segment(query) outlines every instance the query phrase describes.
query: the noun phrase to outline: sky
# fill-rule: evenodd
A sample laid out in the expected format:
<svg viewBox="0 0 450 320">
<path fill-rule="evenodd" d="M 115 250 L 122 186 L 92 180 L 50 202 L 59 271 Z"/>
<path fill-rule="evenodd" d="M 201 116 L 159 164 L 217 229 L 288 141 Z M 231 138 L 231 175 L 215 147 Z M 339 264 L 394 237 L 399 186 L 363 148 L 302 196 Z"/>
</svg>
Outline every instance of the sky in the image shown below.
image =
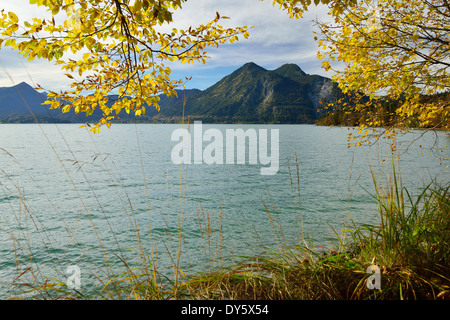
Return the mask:
<svg viewBox="0 0 450 320">
<path fill-rule="evenodd" d="M 253 62 L 266 69 L 271 70 L 275 69 L 286 63 L 294 63 L 307 73 L 331 77 L 330 73 L 321 68 L 321 62 L 317 57 L 317 43 L 314 39 L 313 30 L 317 30 L 313 21 L 317 19 L 321 21 L 327 20 L 326 8 L 321 6 L 312 6 L 302 19 L 290 19 L 286 12 L 281 11 L 278 7 L 273 7 L 271 0 L 191 0 L 183 4 L 183 9 L 176 11 L 173 17 L 174 23 L 169 27 L 184 28 L 205 24 L 214 19 L 217 13 L 231 18 L 220 23 L 226 27 L 252 26 L 249 39 L 242 38 L 237 43 L 221 45 L 217 48 L 207 48 L 209 58 L 206 64 L 199 63 L 186 65 L 179 63 L 171 64 L 173 80 L 182 79 L 193 77 L 185 86 L 189 89 L 194 88 L 203 90 L 211 86 L 247 62 Z M 47 89 L 59 91 L 68 88 L 69 80 L 61 69 L 52 62 L 44 60 L 34 60 L 30 62 L 8 48 L 2 47 L 0 51 L 0 87 L 7 87 L 24 81 L 32 85 L 38 84 Z M 29 4 L 28 0 L 0 0 L 0 9 L 15 12 L 21 21 L 29 20 L 33 17 L 40 17 L 50 15 L 41 7 Z"/>
</svg>

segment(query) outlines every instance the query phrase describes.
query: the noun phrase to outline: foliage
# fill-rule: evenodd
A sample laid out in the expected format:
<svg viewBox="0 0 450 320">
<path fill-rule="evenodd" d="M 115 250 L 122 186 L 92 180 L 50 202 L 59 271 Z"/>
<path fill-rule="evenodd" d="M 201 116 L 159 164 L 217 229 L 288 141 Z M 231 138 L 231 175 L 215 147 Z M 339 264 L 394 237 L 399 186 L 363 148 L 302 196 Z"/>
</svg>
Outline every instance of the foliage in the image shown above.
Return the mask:
<svg viewBox="0 0 450 320">
<path fill-rule="evenodd" d="M 72 81 L 71 90 L 56 92 L 51 91 L 46 102 L 52 108 L 61 108 L 64 113 L 73 110 L 76 114 L 83 112 L 89 115 L 96 109 L 102 109 L 103 118 L 90 129 L 94 132 L 98 132 L 102 124 L 109 126 L 112 119 L 116 118 L 120 111 L 133 112 L 136 116 L 144 115 L 146 111 L 145 104 L 159 109 L 159 94 L 170 96 L 176 95 L 175 88 L 182 85 L 182 80 L 170 80 L 171 69 L 163 63 L 177 61 L 183 63 L 206 62 L 206 47 L 239 40 L 239 35 L 249 36 L 247 26 L 232 28 L 223 28 L 218 21 L 226 18 L 217 13 L 212 21 L 183 31 L 173 28 L 169 31 L 167 26 L 173 23 L 173 13 L 181 8 L 184 0 L 93 0 L 77 2 L 73 0 L 30 0 L 30 5 L 45 6 L 53 17 L 47 20 L 37 17 L 21 23 L 16 13 L 0 11 L 0 45 L 11 47 L 30 60 L 40 58 L 56 62 Z M 119 95 L 112 105 L 108 105 L 108 94 L 117 91 Z"/>
<path fill-rule="evenodd" d="M 336 16 L 334 24 L 318 23 L 320 34 L 317 39 L 320 49 L 318 55 L 323 60 L 323 67 L 330 71 L 332 63 L 343 62 L 344 70 L 335 70 L 333 78 L 344 92 L 359 92 L 369 98 L 355 104 L 349 111 L 364 115 L 363 121 L 359 121 L 360 127 L 385 127 L 387 136 L 396 132 L 392 128 L 407 128 L 414 121 L 414 127 L 439 128 L 449 129 L 448 121 L 450 106 L 447 99 L 435 99 L 424 102 L 423 96 L 441 93 L 449 90 L 450 86 L 448 71 L 449 65 L 450 39 L 448 31 L 450 20 L 450 6 L 446 1 L 436 0 L 398 0 L 394 1 L 380 0 L 376 1 L 365 0 L 349 6 Z M 384 108 L 387 100 L 399 102 L 394 109 Z M 387 109 L 391 114 L 385 115 Z"/>
<path fill-rule="evenodd" d="M 274 6 L 278 5 L 280 9 L 288 12 L 290 18 L 295 18 L 297 19 L 303 17 L 303 13 L 307 11 L 310 6 L 314 3 L 316 6 L 320 4 L 327 5 L 330 9 L 330 15 L 337 16 L 343 12 L 348 5 L 356 4 L 358 0 L 273 0 L 273 4 Z"/>
<path fill-rule="evenodd" d="M 395 100 L 388 98 L 383 98 L 379 100 L 377 104 L 373 104 L 363 110 L 355 111 L 354 106 L 358 103 L 360 103 L 362 98 L 358 95 L 346 93 L 344 97 L 340 97 L 333 103 L 328 104 L 323 107 L 326 112 L 318 122 L 319 125 L 334 126 L 346 126 L 353 127 L 362 125 L 363 127 L 367 122 L 367 118 L 375 119 L 387 126 L 394 124 L 399 122 L 400 117 L 396 113 L 396 109 L 405 101 L 402 99 Z M 417 114 L 414 114 L 403 121 L 403 127 L 408 128 L 439 129 L 444 130 L 448 127 L 448 117 L 442 117 L 440 113 L 431 115 L 426 123 L 420 121 Z M 430 95 L 420 97 L 419 102 L 422 106 L 439 101 L 448 103 L 450 99 L 450 94 L 447 92 Z M 366 102 L 370 101 L 366 98 Z"/>
</svg>

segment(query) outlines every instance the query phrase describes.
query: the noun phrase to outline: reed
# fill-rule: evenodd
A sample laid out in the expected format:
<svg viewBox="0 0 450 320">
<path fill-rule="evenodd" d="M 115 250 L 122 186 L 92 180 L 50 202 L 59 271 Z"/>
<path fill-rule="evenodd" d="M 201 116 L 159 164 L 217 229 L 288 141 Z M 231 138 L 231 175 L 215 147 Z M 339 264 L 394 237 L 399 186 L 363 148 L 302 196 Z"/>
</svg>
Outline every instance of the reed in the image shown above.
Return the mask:
<svg viewBox="0 0 450 320">
<path fill-rule="evenodd" d="M 424 186 L 416 196 L 412 196 L 406 188 L 402 187 L 401 179 L 394 164 L 388 181 L 381 181 L 372 169 L 374 189 L 373 198 L 378 205 L 379 224 L 367 225 L 358 225 L 352 221 L 350 227 L 340 236 L 336 231 L 336 237 L 339 244 L 336 248 L 315 248 L 309 240 L 304 238 L 296 246 L 289 246 L 280 242 L 277 249 L 269 252 L 264 256 L 248 257 L 247 261 L 209 273 L 194 276 L 184 283 L 186 294 L 190 297 L 201 299 L 254 299 L 349 300 L 372 299 L 377 300 L 396 299 L 439 299 L 448 298 L 450 286 L 450 201 L 449 186 L 440 186 L 434 181 Z M 366 282 L 370 274 L 365 272 L 370 265 L 378 265 L 381 271 L 381 289 L 369 290 Z M 269 223 L 273 224 L 274 220 L 267 207 Z M 274 230 L 279 230 L 279 224 L 274 226 Z M 274 235 L 278 240 L 283 239 L 278 235 Z M 349 240 L 344 242 L 345 234 Z"/>
</svg>

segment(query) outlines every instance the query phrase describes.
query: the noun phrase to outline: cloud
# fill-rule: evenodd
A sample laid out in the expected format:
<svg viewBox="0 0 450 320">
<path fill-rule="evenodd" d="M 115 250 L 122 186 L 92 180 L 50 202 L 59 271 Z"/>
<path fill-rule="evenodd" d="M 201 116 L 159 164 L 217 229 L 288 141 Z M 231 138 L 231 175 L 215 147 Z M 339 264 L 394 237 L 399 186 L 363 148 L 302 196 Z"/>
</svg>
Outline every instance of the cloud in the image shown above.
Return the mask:
<svg viewBox="0 0 450 320">
<path fill-rule="evenodd" d="M 2 47 L 0 51 L 0 87 L 8 87 L 21 82 L 26 82 L 32 86 L 39 84 L 46 88 L 53 90 L 65 89 L 70 83 L 60 68 L 53 63 L 45 60 L 34 60 L 30 62 L 9 48 Z"/>
<path fill-rule="evenodd" d="M 250 31 L 249 39 L 240 38 L 241 40 L 232 44 L 224 44 L 216 48 L 211 47 L 206 49 L 210 58 L 205 66 L 200 63 L 192 64 L 170 64 L 175 76 L 182 79 L 186 76 L 194 76 L 186 87 L 205 89 L 247 62 L 253 62 L 267 69 L 274 69 L 286 63 L 295 63 L 299 65 L 308 73 L 317 73 L 320 69 L 320 63 L 310 63 L 314 61 L 318 62 L 316 55 L 317 45 L 313 39 L 312 23 L 299 20 L 292 20 L 284 13 L 273 7 L 269 3 L 256 0 L 247 0 L 243 1 L 195 1 L 191 7 L 184 7 L 177 20 L 177 15 L 174 16 L 175 21 L 184 27 L 208 22 L 215 17 L 215 9 L 222 15 L 230 16 L 231 20 L 224 20 L 225 27 L 248 26 L 255 26 Z M 210 3 L 208 7 L 202 7 L 202 2 Z M 194 12 L 200 12 L 194 20 Z M 217 5 L 212 7 L 211 2 Z M 203 20 L 197 17 L 205 17 Z"/>
<path fill-rule="evenodd" d="M 249 39 L 241 39 L 238 43 L 221 45 L 218 49 L 214 48 L 207 48 L 208 55 L 211 57 L 206 66 L 196 65 L 173 65 L 174 74 L 181 75 L 192 75 L 193 79 L 187 87 L 198 87 L 205 88 L 209 85 L 205 79 L 209 79 L 211 85 L 218 81 L 224 76 L 248 62 L 253 62 L 267 69 L 274 69 L 286 63 L 296 63 L 306 72 L 310 74 L 318 74 L 330 77 L 332 75 L 321 68 L 321 63 L 317 57 L 317 43 L 313 40 L 315 27 L 313 20 L 326 20 L 328 9 L 323 6 L 312 6 L 302 19 L 290 19 L 288 15 L 277 7 L 272 7 L 272 1 L 242 0 L 211 1 L 207 0 L 187 1 L 180 11 L 175 13 L 174 18 L 175 24 L 183 28 L 192 25 L 205 24 L 214 18 L 216 10 L 223 16 L 227 16 L 232 19 L 221 21 L 225 27 L 252 26 Z"/>
<path fill-rule="evenodd" d="M 175 25 L 180 25 L 185 27 L 202 23 L 206 23 L 215 17 L 216 10 L 223 16 L 228 16 L 232 19 L 220 21 L 226 27 L 246 26 L 253 27 L 250 31 L 250 38 L 244 42 L 259 47 L 254 49 L 256 53 L 261 48 L 265 48 L 266 54 L 271 54 L 267 49 L 271 48 L 275 51 L 279 51 L 278 46 L 286 46 L 287 44 L 300 43 L 307 44 L 311 49 L 315 46 L 313 38 L 313 20 L 318 13 L 322 17 L 326 14 L 324 7 L 312 7 L 310 12 L 307 13 L 304 18 L 298 20 L 290 19 L 286 13 L 271 5 L 271 1 L 245 0 L 223 0 L 219 1 L 201 0 L 187 2 L 180 11 L 175 13 L 174 17 Z"/>
</svg>

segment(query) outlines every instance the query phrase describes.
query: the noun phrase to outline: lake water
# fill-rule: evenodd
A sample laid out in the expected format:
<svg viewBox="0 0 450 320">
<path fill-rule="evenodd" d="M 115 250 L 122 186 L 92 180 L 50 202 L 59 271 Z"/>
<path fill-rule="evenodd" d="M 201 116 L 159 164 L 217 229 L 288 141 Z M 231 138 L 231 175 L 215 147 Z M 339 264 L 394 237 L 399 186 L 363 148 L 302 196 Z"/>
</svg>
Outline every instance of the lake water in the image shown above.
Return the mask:
<svg viewBox="0 0 450 320">
<path fill-rule="evenodd" d="M 50 276 L 66 282 L 66 268 L 71 265 L 80 266 L 83 289 L 106 277 L 105 256 L 112 265 L 112 269 L 123 270 L 122 257 L 132 267 L 140 267 L 137 233 L 144 253 L 156 257 L 158 271 L 169 274 L 177 262 L 178 245 L 182 251 L 178 264 L 186 274 L 203 270 L 216 263 L 229 264 L 243 256 L 257 255 L 265 248 L 275 248 L 283 243 L 290 245 L 298 243 L 301 217 L 305 234 L 317 245 L 332 245 L 335 238 L 332 228 L 340 232 L 350 217 L 357 223 L 375 223 L 378 217 L 375 204 L 370 194 L 374 189 L 370 172 L 370 166 L 389 176 L 390 155 L 388 146 L 381 141 L 371 147 L 347 148 L 347 135 L 354 129 L 318 127 L 310 125 L 203 125 L 203 131 L 213 128 L 225 133 L 225 129 L 279 129 L 279 169 L 276 175 L 260 175 L 261 164 L 194 164 L 181 166 L 172 162 L 171 153 L 178 142 L 171 140 L 171 134 L 182 126 L 175 124 L 116 124 L 97 135 L 90 134 L 87 129 L 71 124 L 22 125 L 0 124 L 0 298 L 13 295 L 13 284 L 34 278 L 44 281 Z M 419 130 L 398 139 L 399 164 L 404 185 L 413 193 L 434 177 L 446 185 L 450 180 L 448 162 L 440 166 L 436 155 L 449 158 L 449 137 L 444 133 L 428 133 L 422 137 Z M 297 184 L 296 154 L 299 168 L 299 190 Z M 224 259 L 209 264 L 217 255 Z M 30 266 L 29 270 L 17 280 L 13 280 Z M 414 144 L 407 143 L 417 139 Z"/>
</svg>

